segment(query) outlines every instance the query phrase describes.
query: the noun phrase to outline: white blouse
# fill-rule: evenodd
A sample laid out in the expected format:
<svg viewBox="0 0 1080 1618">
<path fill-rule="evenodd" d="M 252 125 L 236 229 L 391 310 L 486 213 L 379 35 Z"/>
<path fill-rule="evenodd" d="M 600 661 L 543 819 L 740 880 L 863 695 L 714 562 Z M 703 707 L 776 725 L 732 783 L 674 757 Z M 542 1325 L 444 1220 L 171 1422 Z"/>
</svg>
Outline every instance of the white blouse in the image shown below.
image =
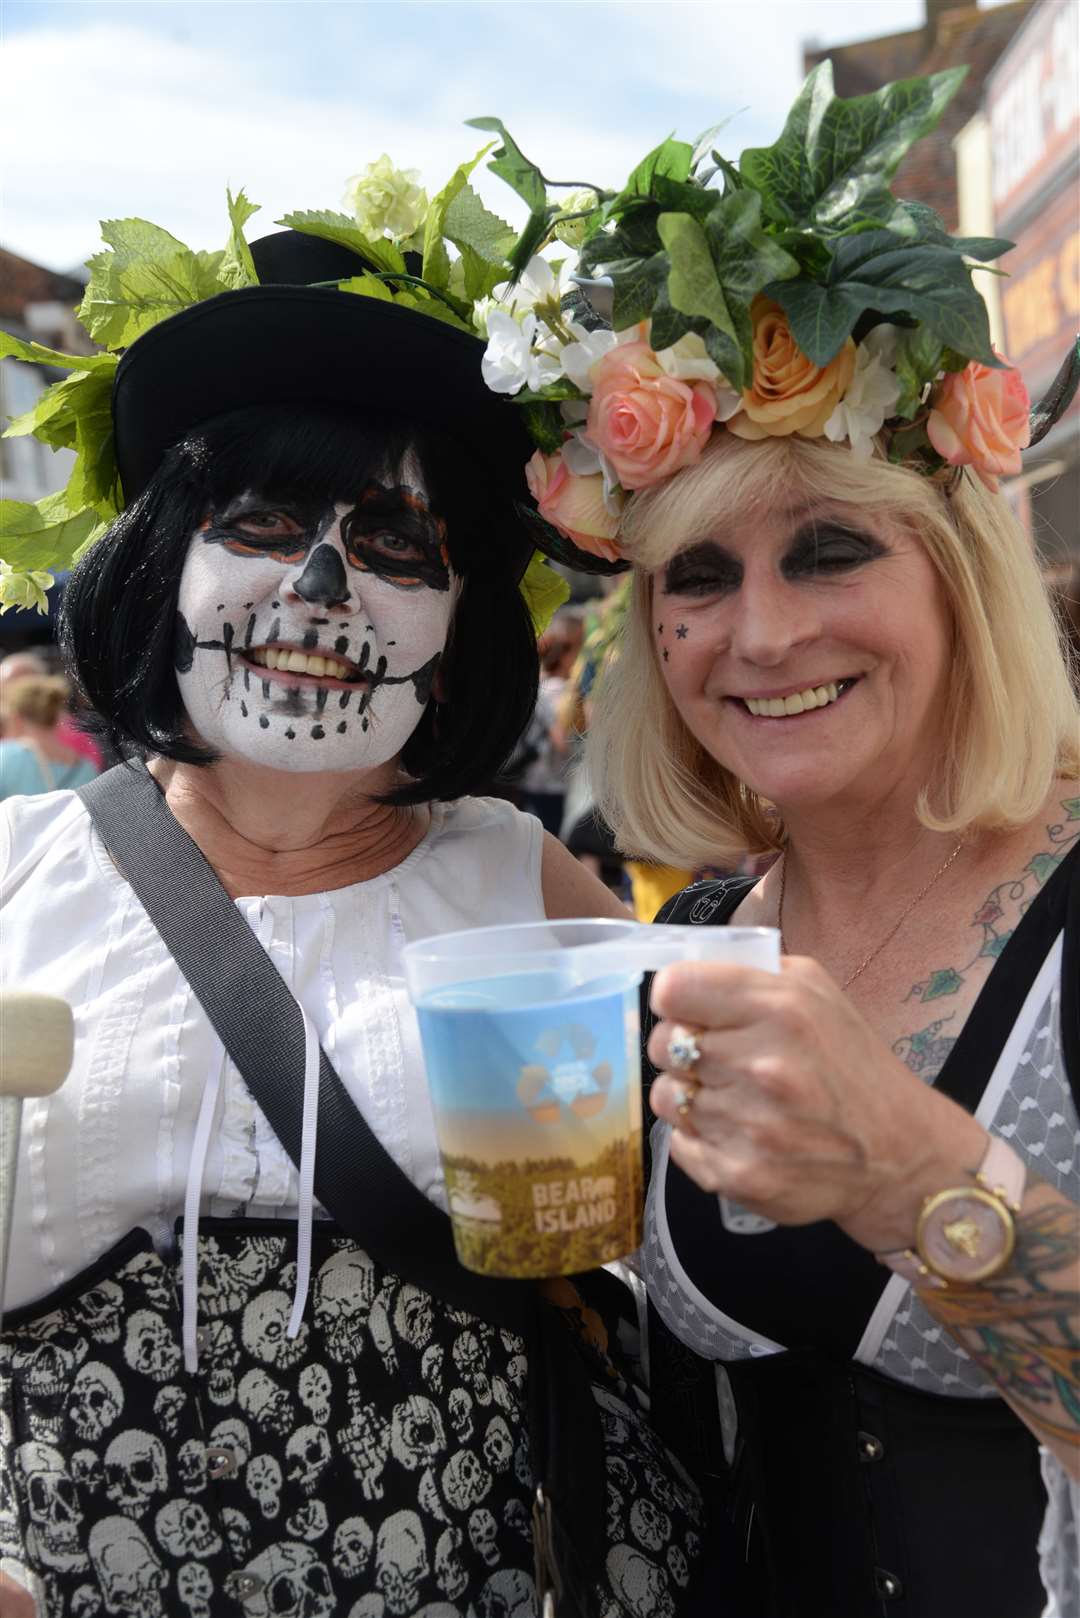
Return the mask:
<svg viewBox="0 0 1080 1618">
<path fill-rule="evenodd" d="M 182 1208 L 201 1100 L 209 1082 L 219 1087 L 198 1205 L 203 1216 L 297 1217 L 297 1174 L 132 891 L 114 866 L 74 792 L 11 799 L 0 807 L 0 986 L 61 995 L 75 1011 L 75 1058 L 68 1080 L 52 1097 L 24 1103 L 5 1305 L 12 1310 L 48 1294 L 92 1263 L 135 1226 L 145 1227 L 164 1252 Z M 387 1151 L 427 1197 L 446 1205 L 416 1020 L 405 991 L 399 951 L 410 940 L 467 927 L 543 919 L 541 824 L 501 800 L 478 798 L 432 807 L 431 827 L 417 848 L 391 872 L 328 893 L 240 898 L 235 902 L 310 1019 L 352 1098 Z"/>
</svg>

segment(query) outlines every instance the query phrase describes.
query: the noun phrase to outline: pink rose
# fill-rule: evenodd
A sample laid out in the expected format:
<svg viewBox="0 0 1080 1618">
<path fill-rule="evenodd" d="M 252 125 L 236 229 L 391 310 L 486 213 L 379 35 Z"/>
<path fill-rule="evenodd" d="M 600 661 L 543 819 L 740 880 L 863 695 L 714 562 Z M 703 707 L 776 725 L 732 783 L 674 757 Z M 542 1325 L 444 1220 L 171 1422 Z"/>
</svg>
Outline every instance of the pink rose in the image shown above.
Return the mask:
<svg viewBox="0 0 1080 1618">
<path fill-rule="evenodd" d="M 955 466 L 970 465 L 986 486 L 997 493 L 1000 475 L 1014 475 L 1021 470 L 1021 452 L 1030 442 L 1030 398 L 1020 374 L 1015 368 L 995 369 L 972 360 L 962 371 L 948 373 L 931 393 L 931 410 L 926 424 L 929 441 L 948 464 Z"/>
<path fill-rule="evenodd" d="M 606 508 L 603 497 L 603 479 L 601 475 L 580 476 L 569 472 L 560 453 L 545 456 L 538 448 L 526 466 L 526 481 L 541 516 L 582 550 L 610 561 L 620 561 L 620 552 L 615 540 L 618 520 Z"/>
<path fill-rule="evenodd" d="M 625 490 L 638 490 L 656 483 L 698 459 L 715 422 L 717 401 L 714 387 L 707 381 L 683 382 L 665 373 L 648 343 L 639 340 L 618 346 L 603 357 L 593 370 L 594 387 L 585 428 L 589 439 L 611 465 Z"/>
</svg>

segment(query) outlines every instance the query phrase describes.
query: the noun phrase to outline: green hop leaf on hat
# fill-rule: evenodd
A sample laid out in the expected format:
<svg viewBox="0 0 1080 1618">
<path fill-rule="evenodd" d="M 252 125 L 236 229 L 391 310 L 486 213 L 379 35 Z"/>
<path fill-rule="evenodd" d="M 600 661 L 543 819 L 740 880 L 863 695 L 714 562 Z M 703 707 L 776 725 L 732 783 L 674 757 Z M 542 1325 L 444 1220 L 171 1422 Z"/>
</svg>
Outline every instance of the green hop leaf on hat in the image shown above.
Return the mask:
<svg viewBox="0 0 1080 1618">
<path fill-rule="evenodd" d="M 777 224 L 832 237 L 870 228 L 889 228 L 900 234 L 915 234 L 908 215 L 890 190 L 890 183 L 910 146 L 933 129 L 967 73 L 963 66 L 925 77 L 898 81 L 868 95 L 846 99 L 834 96 L 832 65 L 827 59 L 811 72 L 791 109 L 781 138 L 770 148 L 744 150 L 738 167 L 742 180 L 761 194 L 766 217 Z"/>
</svg>

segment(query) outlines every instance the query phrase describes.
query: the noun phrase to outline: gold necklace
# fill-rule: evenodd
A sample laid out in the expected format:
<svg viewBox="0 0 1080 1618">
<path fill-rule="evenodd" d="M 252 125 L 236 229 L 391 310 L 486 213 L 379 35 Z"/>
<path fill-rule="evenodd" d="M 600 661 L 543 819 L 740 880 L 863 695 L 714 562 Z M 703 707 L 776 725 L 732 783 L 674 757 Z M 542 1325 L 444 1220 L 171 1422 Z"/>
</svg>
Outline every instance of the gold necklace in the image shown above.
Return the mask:
<svg viewBox="0 0 1080 1618">
<path fill-rule="evenodd" d="M 918 894 L 908 903 L 891 928 L 841 985 L 842 991 L 846 991 L 888 944 L 914 909 L 918 906 L 957 858 L 963 846 L 963 839 L 960 839 L 942 865 L 938 868 Z M 782 954 L 790 954 L 783 932 L 783 912 L 786 884 L 787 856 L 785 851 L 781 866 L 777 921 Z"/>
</svg>

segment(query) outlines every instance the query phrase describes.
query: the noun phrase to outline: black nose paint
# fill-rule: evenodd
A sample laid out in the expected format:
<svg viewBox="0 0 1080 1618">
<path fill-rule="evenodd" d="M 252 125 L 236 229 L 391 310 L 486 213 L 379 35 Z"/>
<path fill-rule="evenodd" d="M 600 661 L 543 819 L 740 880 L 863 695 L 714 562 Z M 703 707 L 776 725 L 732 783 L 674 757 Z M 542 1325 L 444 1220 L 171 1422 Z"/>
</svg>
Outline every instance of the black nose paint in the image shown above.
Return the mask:
<svg viewBox="0 0 1080 1618">
<path fill-rule="evenodd" d="M 314 549 L 294 587 L 298 595 L 309 603 L 330 606 L 344 604 L 349 598 L 348 582 L 343 561 L 338 551 L 325 542 Z"/>
</svg>

